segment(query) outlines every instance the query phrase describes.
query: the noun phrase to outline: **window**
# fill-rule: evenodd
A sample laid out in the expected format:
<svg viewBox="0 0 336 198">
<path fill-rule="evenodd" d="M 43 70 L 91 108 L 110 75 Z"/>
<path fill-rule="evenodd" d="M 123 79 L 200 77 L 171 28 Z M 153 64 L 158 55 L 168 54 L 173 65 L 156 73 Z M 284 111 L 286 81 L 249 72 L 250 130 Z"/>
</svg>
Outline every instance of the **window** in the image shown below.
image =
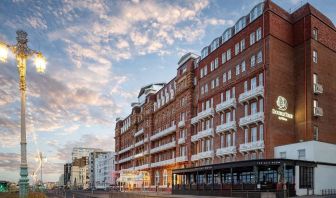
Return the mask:
<svg viewBox="0 0 336 198">
<path fill-rule="evenodd" d="M 211 61 L 211 68 L 210 66 L 211 70 L 212 71 L 213 71 L 215 67 L 214 66 L 214 61 Z"/>
<path fill-rule="evenodd" d="M 226 145 L 227 147 L 231 146 L 231 134 L 227 134 L 226 139 Z"/>
<path fill-rule="evenodd" d="M 203 48 L 203 49 L 201 53 L 201 57 L 202 59 L 205 58 L 208 54 L 208 47 L 207 47 Z"/>
<path fill-rule="evenodd" d="M 231 78 L 231 70 L 229 70 L 228 73 L 228 80 L 232 79 Z"/>
<path fill-rule="evenodd" d="M 223 33 L 222 38 L 222 43 L 223 43 L 230 39 L 232 35 L 232 30 L 231 29 L 232 28 L 228 29 Z"/>
<path fill-rule="evenodd" d="M 215 81 L 213 79 L 211 82 L 211 89 L 214 89 L 215 85 Z"/>
<path fill-rule="evenodd" d="M 262 3 L 260 4 L 259 4 L 255 7 L 254 7 L 250 13 L 250 22 L 251 22 L 253 21 L 261 15 L 262 15 L 263 11 L 263 8 L 264 4 Z"/>
<path fill-rule="evenodd" d="M 248 91 L 247 90 L 247 85 L 248 87 L 247 82 L 246 80 L 244 83 L 244 92 Z"/>
<path fill-rule="evenodd" d="M 256 77 L 255 77 L 251 79 L 251 89 L 255 89 L 257 86 Z"/>
<path fill-rule="evenodd" d="M 257 104 L 258 103 L 254 102 L 252 103 L 251 104 L 251 114 L 253 114 L 257 113 Z"/>
<path fill-rule="evenodd" d="M 252 68 L 253 67 L 255 66 L 255 56 L 253 56 L 255 55 L 251 56 L 250 63 Z"/>
<path fill-rule="evenodd" d="M 259 76 L 259 86 L 262 86 L 263 84 L 263 73 L 260 73 Z"/>
<path fill-rule="evenodd" d="M 244 115 L 247 116 L 248 114 L 248 104 L 245 104 L 244 107 Z"/>
<path fill-rule="evenodd" d="M 222 63 L 223 65 L 226 61 L 226 53 L 224 53 L 226 52 L 222 53 Z"/>
<path fill-rule="evenodd" d="M 264 127 L 263 129 L 263 124 L 262 124 L 260 125 L 259 126 L 259 140 L 264 140 L 264 129 L 263 131 Z"/>
<path fill-rule="evenodd" d="M 261 63 L 262 61 L 262 51 L 259 51 L 257 55 L 257 63 Z"/>
<path fill-rule="evenodd" d="M 256 142 L 257 140 L 257 127 L 252 127 L 251 130 L 251 142 Z"/>
<path fill-rule="evenodd" d="M 236 75 L 239 75 L 240 71 L 240 65 L 236 65 Z"/>
<path fill-rule="evenodd" d="M 259 101 L 259 112 L 263 112 L 263 100 L 262 97 Z"/>
<path fill-rule="evenodd" d="M 236 134 L 237 133 L 233 132 L 232 137 L 232 145 L 235 146 L 236 144 Z"/>
<path fill-rule="evenodd" d="M 207 64 L 204 68 L 204 76 L 208 75 L 207 74 Z"/>
<path fill-rule="evenodd" d="M 316 63 L 317 63 L 318 59 L 318 55 L 316 50 L 313 50 L 313 62 Z"/>
<path fill-rule="evenodd" d="M 306 156 L 305 158 L 306 154 L 305 149 L 301 149 L 299 150 L 298 151 L 298 159 L 301 160 L 305 160 Z"/>
<path fill-rule="evenodd" d="M 318 29 L 317 28 L 313 28 L 312 32 L 312 36 L 314 40 L 318 40 Z"/>
<path fill-rule="evenodd" d="M 314 126 L 314 130 L 313 128 L 314 132 L 313 130 L 314 135 L 313 133 L 314 137 L 314 140 L 318 141 L 318 131 L 319 133 L 318 129 L 319 131 L 318 126 Z"/>
<path fill-rule="evenodd" d="M 245 139 L 245 144 L 248 143 L 248 131 L 247 127 L 244 131 Z"/>
<path fill-rule="evenodd" d="M 226 101 L 230 99 L 230 90 L 228 90 L 224 93 L 226 93 Z"/>
<path fill-rule="evenodd" d="M 241 68 L 242 72 L 245 72 L 246 70 L 246 64 L 244 60 L 241 64 Z"/>
<path fill-rule="evenodd" d="M 214 65 L 215 63 L 215 69 L 218 68 L 218 58 L 216 58 L 215 61 Z"/>
<path fill-rule="evenodd" d="M 280 157 L 281 159 L 285 159 L 286 157 L 286 152 L 280 152 Z"/>
<path fill-rule="evenodd" d="M 250 45 L 253 45 L 255 42 L 255 32 L 252 32 L 250 35 Z"/>
<path fill-rule="evenodd" d="M 155 176 L 155 184 L 157 187 L 160 183 L 160 175 L 159 171 L 156 171 Z"/>
<path fill-rule="evenodd" d="M 163 172 L 163 185 L 166 186 L 168 185 L 168 174 L 166 168 Z"/>
<path fill-rule="evenodd" d="M 318 83 L 318 78 L 317 74 L 314 73 L 313 76 L 313 83 L 316 84 Z"/>
<path fill-rule="evenodd" d="M 261 27 L 259 27 L 256 32 L 256 41 L 259 41 L 260 40 L 262 36 Z"/>
<path fill-rule="evenodd" d="M 204 92 L 207 93 L 208 91 L 208 84 L 205 84 L 205 86 L 204 90 L 205 88 Z"/>
<path fill-rule="evenodd" d="M 231 118 L 231 113 L 229 112 L 227 112 L 225 113 L 226 123 L 230 122 Z"/>
<path fill-rule="evenodd" d="M 219 38 L 216 38 L 211 44 L 211 52 L 213 52 L 217 47 L 218 49 L 219 43 Z"/>
<path fill-rule="evenodd" d="M 224 71 L 223 78 L 223 82 L 226 82 L 226 73 Z"/>
<path fill-rule="evenodd" d="M 318 101 L 317 100 L 313 100 L 313 106 L 314 108 L 318 107 Z"/>
<path fill-rule="evenodd" d="M 236 33 L 243 29 L 246 25 L 246 17 L 242 17 L 235 25 L 235 33 Z"/>
<path fill-rule="evenodd" d="M 218 78 L 217 76 L 215 85 L 216 87 L 219 86 L 219 77 Z"/>
<path fill-rule="evenodd" d="M 244 39 L 240 41 L 240 51 L 243 51 L 245 48 L 245 39 Z"/>
<path fill-rule="evenodd" d="M 231 49 L 228 49 L 226 53 L 226 55 L 227 61 L 231 59 Z"/>
<path fill-rule="evenodd" d="M 238 43 L 236 43 L 235 46 L 235 54 L 236 56 L 239 52 L 239 48 L 240 44 Z"/>
<path fill-rule="evenodd" d="M 312 167 L 306 167 L 300 166 L 299 169 L 299 188 L 313 188 L 313 182 L 314 172 L 314 168 Z"/>
<path fill-rule="evenodd" d="M 204 92 L 204 86 L 202 86 L 201 89 L 201 93 L 203 96 Z"/>
<path fill-rule="evenodd" d="M 204 75 L 203 68 L 200 70 L 200 78 L 203 78 Z"/>
<path fill-rule="evenodd" d="M 235 87 L 232 87 L 232 98 L 235 98 Z"/>
</svg>

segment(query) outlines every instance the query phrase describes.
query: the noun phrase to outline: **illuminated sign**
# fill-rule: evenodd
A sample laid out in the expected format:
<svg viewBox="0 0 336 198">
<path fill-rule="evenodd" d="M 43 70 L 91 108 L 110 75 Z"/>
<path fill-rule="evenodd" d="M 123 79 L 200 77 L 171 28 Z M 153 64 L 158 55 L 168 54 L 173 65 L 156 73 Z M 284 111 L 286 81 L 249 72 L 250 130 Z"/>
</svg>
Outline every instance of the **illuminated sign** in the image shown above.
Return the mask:
<svg viewBox="0 0 336 198">
<path fill-rule="evenodd" d="M 286 111 L 288 107 L 288 103 L 286 99 L 287 98 L 281 97 L 283 96 L 278 96 L 277 100 L 276 101 L 276 105 L 278 106 L 278 110 L 274 109 L 272 109 L 272 114 L 278 115 L 278 119 L 280 120 L 287 121 L 289 119 L 293 119 L 293 114 L 291 114 L 287 112 L 284 111 Z"/>
</svg>

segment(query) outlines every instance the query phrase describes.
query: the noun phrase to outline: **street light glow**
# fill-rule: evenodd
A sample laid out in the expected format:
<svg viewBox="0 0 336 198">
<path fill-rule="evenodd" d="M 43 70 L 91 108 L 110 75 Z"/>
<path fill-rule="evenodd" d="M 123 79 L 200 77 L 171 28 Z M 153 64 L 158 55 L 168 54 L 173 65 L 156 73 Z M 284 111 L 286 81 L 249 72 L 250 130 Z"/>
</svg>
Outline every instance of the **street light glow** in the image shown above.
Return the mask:
<svg viewBox="0 0 336 198">
<path fill-rule="evenodd" d="M 38 53 L 35 58 L 35 62 L 36 70 L 38 73 L 44 73 L 46 68 L 46 60 L 44 56 L 40 53 Z"/>
<path fill-rule="evenodd" d="M 7 46 L 1 43 L 0 44 L 0 61 L 5 62 L 7 61 L 8 54 L 8 50 Z"/>
</svg>

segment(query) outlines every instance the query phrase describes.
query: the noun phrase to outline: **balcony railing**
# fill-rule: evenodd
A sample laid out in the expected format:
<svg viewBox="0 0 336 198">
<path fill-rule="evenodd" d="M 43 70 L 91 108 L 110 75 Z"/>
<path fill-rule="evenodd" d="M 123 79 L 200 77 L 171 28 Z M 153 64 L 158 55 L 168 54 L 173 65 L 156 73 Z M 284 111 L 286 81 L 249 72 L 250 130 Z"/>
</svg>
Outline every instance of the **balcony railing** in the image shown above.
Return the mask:
<svg viewBox="0 0 336 198">
<path fill-rule="evenodd" d="M 139 158 L 144 156 L 144 152 L 139 152 L 141 153 L 138 153 L 134 155 L 134 159 Z"/>
<path fill-rule="evenodd" d="M 263 150 L 264 148 L 264 141 L 262 140 L 258 140 L 260 141 L 251 142 L 243 144 L 240 144 L 239 149 L 239 151 L 243 153 L 244 152 L 246 152 L 258 150 Z"/>
<path fill-rule="evenodd" d="M 180 128 L 184 127 L 185 126 L 185 122 L 186 121 L 183 120 L 179 121 L 178 126 Z"/>
<path fill-rule="evenodd" d="M 200 120 L 204 119 L 210 116 L 213 116 L 214 114 L 214 110 L 211 106 L 211 108 L 209 108 L 203 111 L 198 113 L 197 116 L 193 117 L 191 120 L 191 124 L 195 124 L 196 123 Z"/>
<path fill-rule="evenodd" d="M 133 159 L 133 156 L 130 156 L 123 159 L 121 159 L 117 162 L 122 163 L 129 161 Z"/>
<path fill-rule="evenodd" d="M 180 138 L 178 140 L 178 144 L 184 144 L 185 142 L 185 137 Z"/>
<path fill-rule="evenodd" d="M 240 118 L 239 122 L 239 126 L 242 127 L 253 123 L 264 122 L 264 112 L 258 112 L 253 114 Z"/>
<path fill-rule="evenodd" d="M 118 154 L 121 154 L 126 152 L 134 148 L 134 145 L 130 145 L 130 146 L 125 148 L 118 152 Z"/>
<path fill-rule="evenodd" d="M 214 157 L 214 151 L 212 150 L 208 151 L 202 152 L 192 155 L 191 157 L 191 161 L 195 161 L 203 159 L 212 158 Z"/>
<path fill-rule="evenodd" d="M 194 134 L 191 138 L 191 141 L 194 142 L 200 139 L 211 136 L 213 137 L 214 136 L 214 132 L 213 128 L 208 128 L 210 129 L 206 129 L 202 131 L 199 131 L 195 136 Z"/>
<path fill-rule="evenodd" d="M 151 168 L 155 167 L 164 166 L 172 164 L 174 164 L 176 159 L 174 158 L 166 160 L 153 163 L 150 164 Z"/>
<path fill-rule="evenodd" d="M 142 170 L 147 169 L 151 166 L 148 164 L 142 164 L 144 165 L 136 166 L 135 165 L 134 170 Z"/>
<path fill-rule="evenodd" d="M 159 146 L 152 149 L 151 149 L 150 153 L 151 151 L 151 154 L 159 152 L 165 150 L 170 149 L 176 147 L 176 141 L 172 141 L 172 142 L 162 145 Z"/>
<path fill-rule="evenodd" d="M 316 94 L 322 94 L 323 92 L 323 86 L 322 85 L 318 83 L 314 83 L 313 87 L 315 95 Z"/>
<path fill-rule="evenodd" d="M 253 98 L 257 98 L 258 96 L 262 96 L 263 98 L 264 94 L 264 87 L 261 85 L 253 89 L 247 91 L 239 95 L 239 103 L 242 103 L 249 100 Z"/>
<path fill-rule="evenodd" d="M 216 133 L 220 133 L 229 131 L 233 130 L 231 131 L 237 131 L 237 126 L 236 121 L 232 121 L 225 123 L 217 126 L 216 129 Z"/>
<path fill-rule="evenodd" d="M 314 107 L 314 111 L 313 109 L 314 113 L 314 116 L 319 117 L 323 116 L 323 109 L 320 107 Z"/>
<path fill-rule="evenodd" d="M 176 125 L 174 125 L 170 127 L 159 132 L 158 132 L 150 137 L 151 142 L 152 141 L 158 139 L 162 137 L 170 134 L 171 133 L 176 131 Z"/>
<path fill-rule="evenodd" d="M 228 109 L 232 108 L 236 108 L 236 98 L 231 98 L 217 105 L 216 106 L 216 112 L 220 112 L 225 110 Z"/>
<path fill-rule="evenodd" d="M 134 144 L 134 147 L 137 147 L 144 144 L 144 140 L 142 140 Z"/>
<path fill-rule="evenodd" d="M 188 161 L 188 157 L 186 156 L 180 156 L 176 158 L 176 163 L 180 162 L 184 162 Z"/>
<path fill-rule="evenodd" d="M 223 156 L 235 154 L 237 153 L 237 147 L 235 146 L 230 146 L 228 147 L 220 148 L 216 150 L 216 155 L 219 156 Z"/>
<path fill-rule="evenodd" d="M 144 133 L 144 129 L 142 129 L 138 131 L 133 135 L 136 137 Z"/>
</svg>

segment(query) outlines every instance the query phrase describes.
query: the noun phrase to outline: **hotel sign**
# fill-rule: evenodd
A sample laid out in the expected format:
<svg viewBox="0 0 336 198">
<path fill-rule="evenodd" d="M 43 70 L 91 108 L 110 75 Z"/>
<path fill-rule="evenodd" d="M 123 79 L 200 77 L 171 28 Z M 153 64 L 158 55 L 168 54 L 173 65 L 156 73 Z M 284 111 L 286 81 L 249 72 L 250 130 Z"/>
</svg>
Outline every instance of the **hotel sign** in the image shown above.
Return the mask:
<svg viewBox="0 0 336 198">
<path fill-rule="evenodd" d="M 277 101 L 276 99 L 276 104 L 278 108 L 279 109 L 272 109 L 272 114 L 278 115 L 278 119 L 280 120 L 287 121 L 289 119 L 293 119 L 293 114 L 291 114 L 287 112 L 286 111 L 288 107 L 288 103 L 286 99 L 287 98 L 281 97 L 283 96 L 278 96 Z"/>
</svg>

